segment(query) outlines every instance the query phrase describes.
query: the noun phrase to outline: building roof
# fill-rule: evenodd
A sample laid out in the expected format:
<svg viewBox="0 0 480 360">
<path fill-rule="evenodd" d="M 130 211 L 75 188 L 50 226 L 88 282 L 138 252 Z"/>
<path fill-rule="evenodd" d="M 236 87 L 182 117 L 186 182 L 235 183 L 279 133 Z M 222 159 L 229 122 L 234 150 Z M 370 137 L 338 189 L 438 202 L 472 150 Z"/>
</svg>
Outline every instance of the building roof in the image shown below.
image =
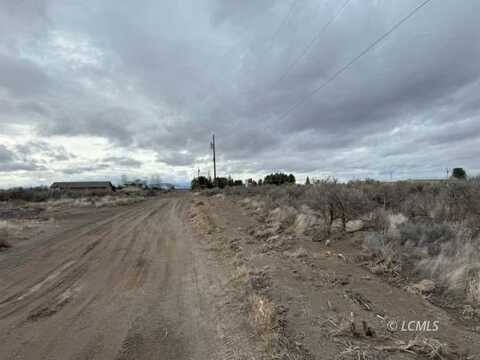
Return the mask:
<svg viewBox="0 0 480 360">
<path fill-rule="evenodd" d="M 92 181 L 88 182 L 55 182 L 50 186 L 52 187 L 69 188 L 90 188 L 109 187 L 113 187 L 112 183 L 108 181 Z"/>
</svg>

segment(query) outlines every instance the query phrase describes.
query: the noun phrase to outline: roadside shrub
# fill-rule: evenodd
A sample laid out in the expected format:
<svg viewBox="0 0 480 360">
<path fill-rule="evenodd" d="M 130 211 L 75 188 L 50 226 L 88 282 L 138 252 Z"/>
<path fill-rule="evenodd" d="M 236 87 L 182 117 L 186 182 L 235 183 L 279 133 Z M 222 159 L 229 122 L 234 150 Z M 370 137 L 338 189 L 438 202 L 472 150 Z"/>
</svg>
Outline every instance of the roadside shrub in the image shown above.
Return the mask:
<svg viewBox="0 0 480 360">
<path fill-rule="evenodd" d="M 275 186 L 268 186 L 265 195 L 267 199 L 267 203 L 270 208 L 275 208 L 281 206 L 288 206 L 298 208 L 301 204 L 300 200 L 304 197 L 305 191 L 305 187 L 301 186 L 293 185 L 286 185 L 281 187 Z"/>
<path fill-rule="evenodd" d="M 249 194 L 247 190 L 248 190 L 248 188 L 243 186 L 227 186 L 224 190 L 226 195 L 235 196 L 248 196 Z"/>
<path fill-rule="evenodd" d="M 48 188 L 44 187 L 37 187 L 33 188 L 13 188 L 8 190 L 4 190 L 0 191 L 0 201 L 17 201 L 36 202 L 40 202 L 45 201 L 52 197 L 52 192 Z"/>
<path fill-rule="evenodd" d="M 116 193 L 79 192 L 71 191 L 51 191 L 48 187 L 43 187 L 21 188 L 14 188 L 6 190 L 0 190 L 0 202 L 43 202 L 51 200 L 68 199 L 93 198 L 99 198 L 107 196 L 116 196 Z"/>
<path fill-rule="evenodd" d="M 11 247 L 11 245 L 8 241 L 7 239 L 9 235 L 9 231 L 10 224 L 6 221 L 0 221 L 0 251 L 5 250 L 6 250 Z"/>
<path fill-rule="evenodd" d="M 8 249 L 11 248 L 11 244 L 5 239 L 0 238 L 0 252 Z"/>
<path fill-rule="evenodd" d="M 372 230 L 377 231 L 382 234 L 386 234 L 390 226 L 390 222 L 389 215 L 383 208 L 375 208 L 369 215 L 366 219 L 366 227 Z"/>
<path fill-rule="evenodd" d="M 406 222 L 399 225 L 398 227 L 400 234 L 400 241 L 401 245 L 405 245 L 407 242 L 411 242 L 412 245 L 421 247 L 425 246 L 429 248 L 429 252 L 432 251 L 432 255 L 438 254 L 440 245 L 453 239 L 456 236 L 450 226 L 446 224 L 430 224 Z"/>
<path fill-rule="evenodd" d="M 365 237 L 365 244 L 370 251 L 377 255 L 381 253 L 384 248 L 386 243 L 385 238 L 382 234 L 376 233 L 368 233 Z"/>
<path fill-rule="evenodd" d="M 273 215 L 279 215 L 281 209 L 286 211 L 295 208 L 298 213 L 295 219 L 295 230 L 297 234 L 307 234 L 304 223 L 309 223 L 312 231 L 308 232 L 315 240 L 328 238 L 334 230 L 346 229 L 346 224 L 352 220 L 362 220 L 365 233 L 364 247 L 376 258 L 371 269 L 381 273 L 402 274 L 413 279 L 432 279 L 450 295 L 464 296 L 466 283 L 469 270 L 477 266 L 480 255 L 480 183 L 479 179 L 423 182 L 406 181 L 391 183 L 384 183 L 372 181 L 357 181 L 346 184 L 339 183 L 333 179 L 327 179 L 305 186 L 282 186 L 266 185 L 240 189 L 235 194 L 248 196 L 250 204 L 256 201 L 264 203 L 267 210 L 278 209 L 275 213 L 270 212 L 266 220 L 273 219 Z"/>
<path fill-rule="evenodd" d="M 441 200 L 445 209 L 445 213 L 447 220 L 454 221 L 460 221 L 473 216 L 480 220 L 480 185 L 472 182 L 451 182 L 443 191 Z"/>
<path fill-rule="evenodd" d="M 366 195 L 362 190 L 349 186 L 343 184 L 339 184 L 334 181 L 326 181 L 307 187 L 305 195 L 304 202 L 311 208 L 317 211 L 330 229 L 334 221 L 338 219 L 341 220 L 343 230 L 346 230 L 346 223 L 374 210 L 375 204 Z"/>
</svg>

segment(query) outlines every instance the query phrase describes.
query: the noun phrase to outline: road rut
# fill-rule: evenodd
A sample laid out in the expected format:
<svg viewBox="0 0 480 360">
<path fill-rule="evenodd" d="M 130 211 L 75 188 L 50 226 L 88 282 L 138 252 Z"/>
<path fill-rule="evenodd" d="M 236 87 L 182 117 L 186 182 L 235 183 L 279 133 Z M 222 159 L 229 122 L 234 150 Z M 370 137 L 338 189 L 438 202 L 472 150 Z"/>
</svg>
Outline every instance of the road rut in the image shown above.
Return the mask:
<svg viewBox="0 0 480 360">
<path fill-rule="evenodd" d="M 93 214 L 80 225 L 22 248 L 0 259 L 1 284 L 5 284 L 0 294 L 0 359 L 216 359 L 226 353 L 224 342 L 216 327 L 216 317 L 211 284 L 218 279 L 212 278 L 197 243 L 190 232 L 187 213 L 190 204 L 188 196 L 175 196 L 151 200 L 100 218 Z M 211 290 L 203 291 L 207 287 Z"/>
</svg>

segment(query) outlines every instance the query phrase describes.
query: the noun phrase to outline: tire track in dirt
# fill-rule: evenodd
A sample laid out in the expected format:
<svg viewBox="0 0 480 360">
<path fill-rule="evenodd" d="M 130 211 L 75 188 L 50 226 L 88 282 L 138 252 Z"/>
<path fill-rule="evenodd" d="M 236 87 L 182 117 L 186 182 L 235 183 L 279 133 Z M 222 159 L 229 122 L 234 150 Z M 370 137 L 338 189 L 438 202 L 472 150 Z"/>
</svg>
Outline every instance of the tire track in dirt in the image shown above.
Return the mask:
<svg viewBox="0 0 480 360">
<path fill-rule="evenodd" d="M 0 268 L 4 274 L 8 270 L 8 277 L 12 277 L 11 286 L 5 287 L 4 292 L 8 292 L 11 288 L 27 282 L 39 281 L 38 279 L 47 274 L 40 274 L 36 265 L 44 263 L 53 254 L 62 253 L 64 248 L 68 252 L 64 257 L 71 256 L 77 258 L 78 250 L 85 246 L 83 241 L 78 241 L 86 237 L 99 240 L 99 232 L 104 236 L 109 235 L 115 222 L 120 222 L 134 215 L 143 212 L 142 208 L 136 208 L 123 211 L 118 214 L 110 215 L 105 219 L 100 219 L 100 221 L 78 225 L 65 231 L 61 232 L 38 243 L 20 250 L 14 258 L 21 258 L 20 262 L 13 262 L 6 258 L 0 264 Z M 31 271 L 25 271 L 24 266 L 30 266 Z M 58 263 L 63 259 L 54 259 L 54 262 Z M 1 268 L 6 266 L 6 270 Z M 76 246 L 71 246 L 76 243 Z"/>
<path fill-rule="evenodd" d="M 6 269 L 11 285 L 2 290 L 2 302 L 0 306 L 0 337 L 4 345 L 0 349 L 0 359 L 116 359 L 218 359 L 226 351 L 225 345 L 216 328 L 215 303 L 218 297 L 205 290 L 212 282 L 210 271 L 189 229 L 187 214 L 190 202 L 188 195 L 173 195 L 166 198 L 156 199 L 117 212 L 97 221 L 94 214 L 85 218 L 85 223 L 57 234 L 20 251 L 26 257 L 19 263 L 0 261 L 0 269 Z"/>
<path fill-rule="evenodd" d="M 105 226 L 110 227 L 113 222 L 124 220 L 127 226 L 132 220 L 140 224 L 143 219 L 137 219 L 136 216 L 143 211 L 137 209 L 120 214 L 104 221 L 99 225 L 93 227 L 75 238 L 80 243 L 65 256 L 73 259 L 64 263 L 77 266 L 66 266 L 63 264 L 40 280 L 35 285 L 31 285 L 27 288 L 16 293 L 0 303 L 0 308 L 10 301 L 21 302 L 24 298 L 28 298 L 26 302 L 19 304 L 7 313 L 0 313 L 0 319 L 17 311 L 23 310 L 35 303 L 39 299 L 44 301 L 47 300 L 45 304 L 36 304 L 35 309 L 48 307 L 48 303 L 52 302 L 49 295 L 68 290 L 68 286 L 77 281 L 86 273 L 88 268 L 87 262 L 91 260 L 85 259 L 92 249 L 92 243 L 98 246 L 102 241 L 106 244 L 111 233 L 104 229 Z M 83 239 L 84 235 L 95 239 L 93 242 L 88 244 L 79 257 L 72 255 L 85 247 Z M 121 236 L 128 236 L 128 231 Z M 36 297 L 29 297 L 35 293 Z M 62 273 L 63 277 L 58 276 Z M 97 235 L 96 239 L 94 235 Z"/>
<path fill-rule="evenodd" d="M 107 307 L 119 299 L 124 295 L 122 291 L 116 291 L 124 288 L 125 279 L 128 279 L 128 274 L 132 266 L 135 255 L 134 245 L 138 242 L 143 243 L 142 238 L 142 229 L 145 228 L 145 221 L 153 215 L 158 212 L 158 208 L 154 210 L 148 208 L 141 211 L 132 213 L 124 218 L 124 222 L 122 227 L 123 231 L 112 231 L 108 239 L 102 242 L 106 245 L 96 253 L 94 262 L 90 265 L 88 275 L 83 281 L 83 283 L 90 284 L 98 283 L 98 275 L 101 271 L 102 277 L 101 283 L 110 285 L 108 287 L 98 286 L 87 288 L 85 292 L 89 293 L 88 298 L 80 305 L 73 318 L 74 322 L 63 327 L 62 332 L 73 332 L 75 327 L 75 322 L 82 322 L 84 316 L 96 308 Z M 57 346 L 58 342 L 55 337 L 45 352 L 48 353 Z M 104 323 L 108 323 L 112 317 L 106 315 Z M 102 348 L 101 344 L 97 344 L 98 349 Z M 161 208 L 165 205 L 160 203 L 159 208 Z M 105 268 L 105 264 L 109 264 L 108 268 Z M 89 350 L 83 350 L 89 352 Z"/>
</svg>

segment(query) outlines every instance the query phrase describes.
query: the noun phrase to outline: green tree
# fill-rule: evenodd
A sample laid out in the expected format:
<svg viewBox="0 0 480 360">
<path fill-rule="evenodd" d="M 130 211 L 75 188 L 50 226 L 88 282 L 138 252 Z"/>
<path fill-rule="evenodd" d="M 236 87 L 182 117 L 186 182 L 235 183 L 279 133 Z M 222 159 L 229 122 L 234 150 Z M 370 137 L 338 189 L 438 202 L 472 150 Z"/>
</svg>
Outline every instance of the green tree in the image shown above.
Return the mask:
<svg viewBox="0 0 480 360">
<path fill-rule="evenodd" d="M 310 185 L 311 183 L 309 177 L 307 176 L 306 180 L 305 185 Z"/>
<path fill-rule="evenodd" d="M 204 176 L 200 176 L 195 178 L 191 181 L 191 188 L 192 190 L 199 189 L 212 188 L 213 186 L 212 181 L 208 178 Z"/>
<path fill-rule="evenodd" d="M 454 168 L 452 172 L 452 177 L 458 179 L 466 179 L 466 173 L 464 169 L 462 168 Z"/>
<path fill-rule="evenodd" d="M 225 177 L 218 177 L 214 180 L 213 185 L 215 187 L 217 187 L 222 189 L 229 185 L 229 179 Z"/>
<path fill-rule="evenodd" d="M 274 173 L 266 176 L 263 181 L 263 184 L 277 185 L 288 184 L 294 184 L 295 182 L 295 178 L 293 174 L 288 175 L 284 173 Z"/>
</svg>

